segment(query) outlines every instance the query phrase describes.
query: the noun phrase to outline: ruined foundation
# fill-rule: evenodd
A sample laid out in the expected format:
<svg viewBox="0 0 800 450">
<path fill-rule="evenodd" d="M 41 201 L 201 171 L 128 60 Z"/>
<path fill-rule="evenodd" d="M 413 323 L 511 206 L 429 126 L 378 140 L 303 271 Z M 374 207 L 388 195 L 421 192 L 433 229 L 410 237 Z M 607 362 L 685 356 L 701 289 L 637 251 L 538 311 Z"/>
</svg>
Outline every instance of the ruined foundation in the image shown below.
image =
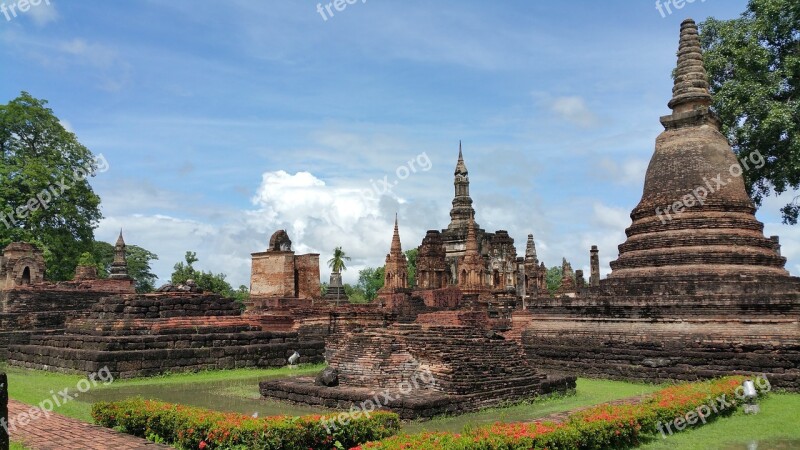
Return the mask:
<svg viewBox="0 0 800 450">
<path fill-rule="evenodd" d="M 338 371 L 339 386 L 329 387 L 315 384 L 313 377 L 261 382 L 260 389 L 263 397 L 346 410 L 370 400 L 383 399 L 378 406 L 397 412 L 403 419 L 428 418 L 442 414 L 458 414 L 504 404 L 528 400 L 554 392 L 564 392 L 575 387 L 575 376 L 549 376 L 538 371 L 527 362 L 518 343 L 505 340 L 474 326 L 440 326 L 415 323 L 393 325 L 385 329 L 374 328 L 347 333 L 339 342 L 329 342 L 328 352 L 332 354 L 328 364 Z"/>
<path fill-rule="evenodd" d="M 263 324 L 258 317 L 243 317 L 238 305 L 232 300 L 209 294 L 149 294 L 145 295 L 121 295 L 104 298 L 93 306 L 88 317 L 70 321 L 64 334 L 32 335 L 28 343 L 11 345 L 9 351 L 9 364 L 29 368 L 78 373 L 90 373 L 106 366 L 115 377 L 122 378 L 150 376 L 168 372 L 220 369 L 281 367 L 287 365 L 287 358 L 296 351 L 301 354 L 300 363 L 318 363 L 324 360 L 324 343 L 321 339 L 305 338 L 288 326 L 278 330 L 268 319 Z"/>
</svg>

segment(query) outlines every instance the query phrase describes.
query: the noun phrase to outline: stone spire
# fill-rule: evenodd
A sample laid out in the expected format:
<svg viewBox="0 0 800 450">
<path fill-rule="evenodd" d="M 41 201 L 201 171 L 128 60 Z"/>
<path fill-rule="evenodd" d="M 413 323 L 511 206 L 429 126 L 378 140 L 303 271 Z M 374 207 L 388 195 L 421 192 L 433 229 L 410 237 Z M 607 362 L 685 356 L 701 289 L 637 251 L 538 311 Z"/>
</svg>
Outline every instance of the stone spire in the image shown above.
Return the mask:
<svg viewBox="0 0 800 450">
<path fill-rule="evenodd" d="M 476 229 L 477 227 L 472 216 L 469 217 L 465 254 L 462 258 L 459 266 L 458 285 L 462 290 L 474 292 L 481 291 L 486 287 L 485 282 L 485 262 L 479 251 Z"/>
<path fill-rule="evenodd" d="M 607 279 L 632 278 L 661 280 L 665 277 L 685 276 L 706 277 L 732 276 L 786 276 L 785 259 L 777 255 L 768 239 L 763 234 L 763 225 L 754 216 L 755 208 L 745 189 L 741 166 L 726 139 L 721 133 L 719 121 L 709 108 L 711 101 L 696 26 L 690 18 L 682 23 L 677 67 L 672 99 L 669 103 L 673 113 L 660 119 L 665 129 L 656 140 L 655 150 L 648 167 L 641 200 L 631 214 L 632 224 L 626 231 L 627 241 L 619 247 L 619 258 L 611 263 L 612 272 Z"/>
<path fill-rule="evenodd" d="M 468 172 L 463 157 L 462 147 L 462 143 L 463 142 L 459 141 L 459 152 L 457 164 L 455 170 L 454 175 L 462 175 L 467 176 Z"/>
<path fill-rule="evenodd" d="M 525 258 L 534 261 L 538 261 L 538 257 L 537 254 L 533 235 L 529 234 L 527 239 L 526 248 Z"/>
<path fill-rule="evenodd" d="M 475 212 L 472 206 L 473 202 L 469 193 L 469 180 L 468 171 L 464 161 L 461 143 L 460 141 L 458 159 L 454 173 L 454 180 L 455 196 L 452 202 L 452 208 L 450 213 L 451 219 L 448 229 L 452 230 L 466 227 L 471 217 L 474 216 Z"/>
<path fill-rule="evenodd" d="M 391 246 L 390 253 L 395 254 L 402 254 L 402 250 L 401 245 L 399 233 L 398 218 L 396 213 L 394 227 L 394 231 Z"/>
<path fill-rule="evenodd" d="M 399 233 L 398 219 L 396 214 L 393 236 L 390 251 L 386 258 L 385 269 L 385 279 L 382 291 L 387 292 L 408 288 L 407 259 L 402 250 Z"/>
<path fill-rule="evenodd" d="M 709 91 L 708 77 L 703 62 L 703 58 L 697 26 L 692 19 L 685 19 L 681 25 L 680 38 L 678 54 L 678 61 L 674 79 L 673 96 L 667 105 L 675 112 L 691 111 L 697 107 L 708 107 L 712 101 Z"/>
<path fill-rule="evenodd" d="M 109 278 L 114 279 L 129 279 L 127 269 L 126 250 L 126 246 L 121 230 L 115 245 L 114 253 L 114 259 L 111 265 Z"/>
</svg>

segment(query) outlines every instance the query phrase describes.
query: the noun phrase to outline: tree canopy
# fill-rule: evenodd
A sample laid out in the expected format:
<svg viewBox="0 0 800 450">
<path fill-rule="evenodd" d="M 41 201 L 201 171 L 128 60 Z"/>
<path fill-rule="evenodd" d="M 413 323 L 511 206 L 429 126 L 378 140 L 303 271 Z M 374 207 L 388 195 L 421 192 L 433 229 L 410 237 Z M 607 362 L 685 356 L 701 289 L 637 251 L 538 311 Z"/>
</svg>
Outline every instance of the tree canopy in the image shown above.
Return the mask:
<svg viewBox="0 0 800 450">
<path fill-rule="evenodd" d="M 66 130 L 44 100 L 35 98 L 23 91 L 20 96 L 6 104 L 0 104 L 0 196 L 4 201 L 0 206 L 0 248 L 16 241 L 23 241 L 35 244 L 43 250 L 47 267 L 46 278 L 53 281 L 71 280 L 81 254 L 92 251 L 93 231 L 102 217 L 99 207 L 100 199 L 94 192 L 87 178 L 108 168 L 106 161 L 95 157 L 89 149 L 82 145 L 74 134 Z"/>
<path fill-rule="evenodd" d="M 739 18 L 728 20 L 708 19 L 700 25 L 705 64 L 709 77 L 714 109 L 722 123 L 723 132 L 740 158 L 759 153 L 766 162 L 760 167 L 751 165 L 743 174 L 748 191 L 756 205 L 760 206 L 766 196 L 779 194 L 800 188 L 800 3 L 796 0 L 750 0 L 746 10 Z M 781 209 L 784 223 L 796 224 L 800 213 L 798 196 Z"/>
<path fill-rule="evenodd" d="M 563 275 L 563 270 L 561 266 L 555 266 L 548 269 L 546 273 L 546 283 L 548 292 L 551 296 L 555 294 L 560 288 L 562 283 Z"/>
<path fill-rule="evenodd" d="M 187 251 L 185 255 L 185 261 L 174 264 L 174 271 L 171 277 L 172 284 L 182 284 L 189 280 L 194 280 L 198 287 L 204 291 L 211 292 L 239 300 L 243 300 L 249 297 L 249 290 L 245 285 L 240 286 L 238 290 L 234 290 L 230 284 L 226 281 L 227 276 L 224 274 L 214 274 L 210 272 L 201 271 L 194 268 L 194 263 L 199 261 L 195 252 Z"/>
</svg>

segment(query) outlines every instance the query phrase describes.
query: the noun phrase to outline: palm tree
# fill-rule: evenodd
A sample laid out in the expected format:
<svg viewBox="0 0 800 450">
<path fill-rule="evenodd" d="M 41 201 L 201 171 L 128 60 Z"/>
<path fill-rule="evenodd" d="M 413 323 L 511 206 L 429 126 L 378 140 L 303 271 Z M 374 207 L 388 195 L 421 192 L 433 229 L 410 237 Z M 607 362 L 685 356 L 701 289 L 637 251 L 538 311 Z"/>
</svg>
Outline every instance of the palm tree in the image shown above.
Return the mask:
<svg viewBox="0 0 800 450">
<path fill-rule="evenodd" d="M 333 256 L 328 262 L 329 267 L 336 273 L 340 273 L 343 271 L 347 270 L 345 262 L 351 260 L 342 249 L 342 247 L 336 247 L 333 252 Z"/>
</svg>

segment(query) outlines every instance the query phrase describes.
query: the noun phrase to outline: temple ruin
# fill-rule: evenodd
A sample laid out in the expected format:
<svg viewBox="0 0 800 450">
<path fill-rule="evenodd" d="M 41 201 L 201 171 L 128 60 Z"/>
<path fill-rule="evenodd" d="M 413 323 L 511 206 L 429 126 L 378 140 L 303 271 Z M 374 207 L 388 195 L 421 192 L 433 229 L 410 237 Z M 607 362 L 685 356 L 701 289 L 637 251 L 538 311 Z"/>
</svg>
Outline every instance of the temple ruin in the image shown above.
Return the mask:
<svg viewBox="0 0 800 450">
<path fill-rule="evenodd" d="M 28 243 L 9 244 L 0 258 L 2 348 L 8 348 L 10 364 L 41 369 L 89 373 L 107 365 L 116 376 L 129 377 L 184 370 L 282 366 L 295 350 L 304 362 L 329 362 L 325 377 L 261 382 L 260 389 L 264 397 L 346 409 L 374 396 L 376 390 L 396 390 L 430 373 L 429 382 L 383 406 L 409 418 L 462 412 L 572 389 L 576 376 L 662 381 L 699 379 L 735 373 L 765 373 L 775 387 L 800 390 L 800 279 L 787 273 L 777 237 L 766 237 L 740 177 L 734 177 L 718 189 L 711 189 L 707 181 L 741 168 L 714 115 L 695 22 L 682 22 L 673 95 L 646 174 L 641 201 L 632 209 L 631 221 L 609 277 L 601 278 L 598 247 L 588 249 L 589 278 L 563 258 L 561 288 L 552 295 L 547 291 L 545 263 L 539 260 L 533 234 L 528 234 L 524 255 L 518 255 L 514 239 L 503 229 L 489 234 L 476 223 L 468 172 L 460 143 L 454 175 L 454 194 L 448 227 L 428 230 L 418 249 L 416 284 L 410 284 L 397 216 L 391 237 L 386 233 L 385 283 L 374 303 L 365 306 L 333 302 L 343 291 L 340 273 L 332 274 L 328 296 L 321 296 L 319 254 L 296 255 L 286 230 L 278 230 L 270 237 L 267 251 L 252 253 L 251 298 L 245 305 L 192 288 L 137 295 L 127 274 L 124 241 L 120 234 L 109 280 L 98 280 L 89 268 L 78 268 L 74 281 L 56 284 L 43 282 L 45 268 L 42 253 Z"/>
<path fill-rule="evenodd" d="M 627 241 L 619 246 L 619 257 L 611 263 L 612 272 L 605 280 L 596 280 L 596 248 L 591 251 L 592 276 L 589 290 L 573 298 L 537 298 L 526 311 L 515 312 L 513 334 L 520 337 L 530 360 L 538 367 L 570 371 L 587 376 L 653 380 L 706 378 L 734 373 L 766 373 L 777 387 L 800 390 L 799 346 L 800 338 L 800 278 L 789 276 L 775 239 L 765 237 L 741 178 L 732 175 L 742 169 L 721 130 L 719 122 L 710 109 L 711 102 L 696 24 L 690 19 L 682 23 L 673 95 L 668 104 L 673 113 L 661 118 L 665 131 L 659 136 L 647 172 L 641 201 L 632 211 Z M 706 180 L 732 176 L 725 185 L 712 191 Z"/>
</svg>

